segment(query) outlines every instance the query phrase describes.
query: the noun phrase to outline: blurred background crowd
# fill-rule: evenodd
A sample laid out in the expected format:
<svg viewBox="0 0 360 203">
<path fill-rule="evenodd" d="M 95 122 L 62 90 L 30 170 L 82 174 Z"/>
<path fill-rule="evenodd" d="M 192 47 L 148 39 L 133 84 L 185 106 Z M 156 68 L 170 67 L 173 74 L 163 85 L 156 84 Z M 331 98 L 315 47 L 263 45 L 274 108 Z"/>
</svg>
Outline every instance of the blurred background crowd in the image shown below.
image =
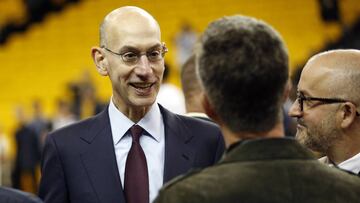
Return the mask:
<svg viewBox="0 0 360 203">
<path fill-rule="evenodd" d="M 180 80 L 181 67 L 191 54 L 200 34 L 210 21 L 225 15 L 243 14 L 265 20 L 281 33 L 289 49 L 292 83 L 295 88 L 304 63 L 313 54 L 325 50 L 339 48 L 360 48 L 360 0 L 304 0 L 300 1 L 274 0 L 224 0 L 220 1 L 210 0 L 185 0 L 181 1 L 151 0 L 12 0 L 0 0 L 0 174 L 0 185 L 8 186 L 36 193 L 40 173 L 39 168 L 42 145 L 48 132 L 96 114 L 108 105 L 111 94 L 108 79 L 98 76 L 90 56 L 90 48 L 97 44 L 98 26 L 106 13 L 115 8 L 126 5 L 138 6 L 153 14 L 160 24 L 162 31 L 162 37 L 170 51 L 166 56 L 166 71 L 163 84 L 157 101 L 176 113 L 182 114 L 186 112 Z M 286 135 L 294 136 L 293 121 L 285 115 Z M 289 100 L 284 105 L 284 116 L 296 96 L 291 92 Z"/>
</svg>

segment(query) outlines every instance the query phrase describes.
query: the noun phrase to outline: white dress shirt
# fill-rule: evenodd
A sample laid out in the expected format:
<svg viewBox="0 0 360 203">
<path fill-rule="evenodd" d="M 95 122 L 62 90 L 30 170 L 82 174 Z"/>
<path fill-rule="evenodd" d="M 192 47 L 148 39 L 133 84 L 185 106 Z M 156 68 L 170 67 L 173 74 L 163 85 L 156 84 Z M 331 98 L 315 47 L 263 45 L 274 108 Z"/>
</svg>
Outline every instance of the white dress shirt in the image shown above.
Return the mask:
<svg viewBox="0 0 360 203">
<path fill-rule="evenodd" d="M 357 154 L 349 159 L 348 159 L 343 162 L 342 162 L 339 164 L 338 165 L 339 168 L 349 171 L 351 171 L 356 174 L 359 174 L 360 170 L 360 153 Z"/>
<path fill-rule="evenodd" d="M 140 126 L 144 129 L 142 136 L 140 138 L 140 144 L 145 154 L 148 168 L 149 186 L 149 198 L 150 202 L 153 202 L 163 184 L 165 145 L 165 133 L 163 119 L 158 105 L 154 103 L 147 114 L 136 124 Z M 117 162 L 122 185 L 124 189 L 124 175 L 127 156 L 132 144 L 132 137 L 128 131 L 135 123 L 118 110 L 111 99 L 109 107 L 109 115 L 112 134 Z"/>
<path fill-rule="evenodd" d="M 345 170 L 350 171 L 356 174 L 359 174 L 360 170 L 360 153 L 359 153 L 354 156 L 342 162 L 335 167 L 337 167 Z M 320 158 L 319 161 L 328 165 L 332 167 L 335 165 L 329 160 L 327 156 L 324 157 Z"/>
</svg>

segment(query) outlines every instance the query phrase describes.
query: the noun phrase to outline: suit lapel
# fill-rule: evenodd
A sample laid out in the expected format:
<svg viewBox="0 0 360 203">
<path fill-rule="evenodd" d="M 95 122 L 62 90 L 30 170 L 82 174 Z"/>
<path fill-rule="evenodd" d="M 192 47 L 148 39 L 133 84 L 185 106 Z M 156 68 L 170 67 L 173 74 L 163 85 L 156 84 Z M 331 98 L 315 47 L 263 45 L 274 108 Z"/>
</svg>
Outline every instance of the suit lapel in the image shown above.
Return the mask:
<svg viewBox="0 0 360 203">
<path fill-rule="evenodd" d="M 177 115 L 170 112 L 165 109 L 159 104 L 163 118 L 165 127 L 165 152 L 164 175 L 164 183 L 177 176 L 186 172 L 192 167 L 195 157 L 195 153 L 194 149 L 190 145 L 190 141 L 193 136 L 189 132 L 187 126 L 183 122 Z"/>
<path fill-rule="evenodd" d="M 108 113 L 108 108 L 101 113 L 95 117 L 93 123 L 89 128 L 88 134 L 81 135 L 81 139 L 88 144 L 88 146 L 84 153 L 81 154 L 82 162 L 86 170 L 95 192 L 101 202 L 125 202 L 117 165 L 112 136 Z"/>
</svg>

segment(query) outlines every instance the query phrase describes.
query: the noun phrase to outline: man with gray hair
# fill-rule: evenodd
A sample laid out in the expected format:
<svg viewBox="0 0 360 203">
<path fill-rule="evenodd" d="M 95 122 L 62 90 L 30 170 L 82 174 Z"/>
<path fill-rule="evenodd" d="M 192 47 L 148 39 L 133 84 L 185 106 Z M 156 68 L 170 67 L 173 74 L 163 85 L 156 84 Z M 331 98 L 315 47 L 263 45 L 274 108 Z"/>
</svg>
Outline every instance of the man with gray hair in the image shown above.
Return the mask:
<svg viewBox="0 0 360 203">
<path fill-rule="evenodd" d="M 288 54 L 284 44 L 279 34 L 267 24 L 256 19 L 242 16 L 233 16 L 219 19 L 211 23 L 203 35 L 198 56 L 198 72 L 205 90 L 205 95 L 203 103 L 205 110 L 210 117 L 219 124 L 224 136 L 228 149 L 222 160 L 214 166 L 186 175 L 170 183 L 162 189 L 155 203 L 183 203 L 254 202 L 258 203 L 265 202 L 281 203 L 296 202 L 358 202 L 360 198 L 360 179 L 339 170 L 325 166 L 317 161 L 310 152 L 294 140 L 289 138 L 284 138 L 281 107 L 286 98 L 286 93 L 288 74 Z"/>
<path fill-rule="evenodd" d="M 320 161 L 333 166 L 359 174 L 360 170 L 360 106 L 360 50 L 332 50 L 315 55 L 308 61 L 303 70 L 298 85 L 298 91 L 297 98 L 289 112 L 290 115 L 297 118 L 298 122 L 296 138 L 303 144 L 309 148 L 325 155 Z"/>
</svg>

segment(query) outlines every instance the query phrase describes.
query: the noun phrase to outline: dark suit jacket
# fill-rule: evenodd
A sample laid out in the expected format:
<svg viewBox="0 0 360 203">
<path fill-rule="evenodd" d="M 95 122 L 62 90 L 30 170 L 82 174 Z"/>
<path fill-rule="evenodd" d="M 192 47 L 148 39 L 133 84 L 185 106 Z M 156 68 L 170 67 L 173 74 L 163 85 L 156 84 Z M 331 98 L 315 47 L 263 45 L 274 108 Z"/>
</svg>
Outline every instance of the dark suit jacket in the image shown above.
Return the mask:
<svg viewBox="0 0 360 203">
<path fill-rule="evenodd" d="M 214 166 L 205 169 L 200 172 L 189 174 L 172 181 L 160 191 L 156 203 L 235 203 L 239 202 L 250 203 L 318 203 L 332 202 L 350 203 L 360 202 L 360 179 L 344 172 L 320 163 L 312 157 L 312 154 L 301 146 L 295 140 L 282 138 L 275 139 L 262 139 L 245 141 L 236 146 L 228 152 L 220 162 Z"/>
<path fill-rule="evenodd" d="M 3 203 L 42 203 L 42 201 L 40 199 L 33 195 L 29 193 L 23 192 L 19 190 L 14 189 L 5 187 L 0 187 L 0 202 Z"/>
<path fill-rule="evenodd" d="M 42 175 L 40 186 L 39 196 L 49 203 L 65 202 L 86 203 L 94 202 L 101 203 L 125 203 L 124 196 L 117 165 L 111 131 L 107 107 L 106 110 L 94 117 L 54 132 L 48 136 L 46 141 L 42 163 Z M 168 181 L 172 178 L 188 171 L 192 168 L 205 167 L 214 164 L 222 155 L 224 148 L 224 142 L 219 128 L 214 124 L 196 119 L 178 115 L 172 113 L 160 106 L 165 128 L 165 153 L 164 182 Z"/>
</svg>

